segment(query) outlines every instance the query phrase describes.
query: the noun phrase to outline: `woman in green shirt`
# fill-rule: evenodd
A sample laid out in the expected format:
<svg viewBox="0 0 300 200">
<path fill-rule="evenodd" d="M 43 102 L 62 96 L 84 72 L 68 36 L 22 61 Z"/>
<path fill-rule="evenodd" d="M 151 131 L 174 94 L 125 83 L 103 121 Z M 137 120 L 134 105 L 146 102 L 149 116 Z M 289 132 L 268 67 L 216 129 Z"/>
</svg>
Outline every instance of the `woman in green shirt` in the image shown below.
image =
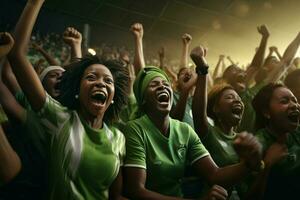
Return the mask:
<svg viewBox="0 0 300 200">
<path fill-rule="evenodd" d="M 143 115 L 139 118 L 130 122 L 125 130 L 126 144 L 126 157 L 124 167 L 124 182 L 125 194 L 132 199 L 182 199 L 182 194 L 180 186 L 184 171 L 184 167 L 188 164 L 191 164 L 199 175 L 207 180 L 212 184 L 218 184 L 224 187 L 233 184 L 239 180 L 250 171 L 248 167 L 255 168 L 259 165 L 260 157 L 260 146 L 256 140 L 250 135 L 243 134 L 235 140 L 235 145 L 239 149 L 238 153 L 245 161 L 223 168 L 219 168 L 214 162 L 192 128 L 188 124 L 173 119 L 168 116 L 171 110 L 173 93 L 167 75 L 161 70 L 155 67 L 149 67 L 141 70 L 137 76 L 134 85 L 134 92 L 140 111 Z M 214 186 L 204 199 L 226 199 L 227 195 L 226 191 L 220 186 Z"/>
<path fill-rule="evenodd" d="M 29 0 L 15 28 L 15 45 L 8 56 L 14 73 L 31 107 L 38 115 L 46 134 L 50 137 L 48 141 L 49 147 L 49 186 L 47 198 L 52 199 L 114 199 L 119 199 L 122 186 L 122 179 L 120 167 L 123 163 L 123 159 L 125 152 L 125 138 L 121 132 L 112 126 L 112 122 L 116 119 L 127 99 L 128 84 L 128 71 L 118 63 L 111 61 L 102 61 L 95 57 L 87 57 L 70 65 L 69 70 L 65 72 L 59 85 L 60 92 L 59 103 L 47 94 L 42 85 L 38 76 L 26 56 L 26 51 L 33 26 L 44 0 Z"/>
<path fill-rule="evenodd" d="M 293 199 L 299 195 L 300 183 L 299 185 L 300 169 L 300 147 L 299 132 L 300 108 L 296 98 L 292 92 L 285 86 L 279 83 L 270 83 L 261 89 L 255 97 L 253 101 L 253 106 L 257 114 L 256 125 L 257 130 L 256 136 L 263 146 L 263 150 L 265 165 L 265 169 L 260 173 L 258 177 L 252 193 L 252 199 Z"/>
</svg>

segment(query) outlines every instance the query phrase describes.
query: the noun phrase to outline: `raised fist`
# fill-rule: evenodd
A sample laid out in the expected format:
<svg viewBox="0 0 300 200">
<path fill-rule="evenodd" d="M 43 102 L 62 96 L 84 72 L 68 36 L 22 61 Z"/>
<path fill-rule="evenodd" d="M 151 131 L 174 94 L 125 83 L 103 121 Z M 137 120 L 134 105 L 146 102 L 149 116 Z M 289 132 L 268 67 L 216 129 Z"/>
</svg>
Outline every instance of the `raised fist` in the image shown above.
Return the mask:
<svg viewBox="0 0 300 200">
<path fill-rule="evenodd" d="M 71 46 L 72 45 L 81 45 L 82 40 L 82 36 L 81 33 L 74 28 L 72 27 L 67 27 L 63 34 L 63 39 L 65 43 Z"/>
<path fill-rule="evenodd" d="M 276 46 L 273 46 L 269 47 L 270 52 L 274 52 L 278 50 Z"/>
<path fill-rule="evenodd" d="M 191 51 L 190 56 L 193 61 L 197 67 L 200 66 L 207 66 L 207 63 L 205 58 L 207 51 L 207 49 L 203 47 L 200 45 L 196 47 Z"/>
<path fill-rule="evenodd" d="M 267 29 L 266 25 L 262 25 L 258 27 L 257 28 L 258 32 L 264 37 L 268 37 L 270 34 L 268 28 Z"/>
<path fill-rule="evenodd" d="M 131 27 L 130 29 L 132 33 L 133 33 L 135 37 L 139 38 L 143 38 L 143 32 L 144 34 L 143 25 L 140 23 L 134 23 Z"/>
<path fill-rule="evenodd" d="M 183 44 L 187 45 L 191 43 L 192 37 L 190 34 L 186 33 L 182 35 L 182 38 Z"/>
<path fill-rule="evenodd" d="M 9 33 L 5 32 L 1 32 L 0 35 L 0 58 L 5 56 L 9 53 L 12 48 L 14 44 L 14 40 L 12 36 Z"/>
</svg>

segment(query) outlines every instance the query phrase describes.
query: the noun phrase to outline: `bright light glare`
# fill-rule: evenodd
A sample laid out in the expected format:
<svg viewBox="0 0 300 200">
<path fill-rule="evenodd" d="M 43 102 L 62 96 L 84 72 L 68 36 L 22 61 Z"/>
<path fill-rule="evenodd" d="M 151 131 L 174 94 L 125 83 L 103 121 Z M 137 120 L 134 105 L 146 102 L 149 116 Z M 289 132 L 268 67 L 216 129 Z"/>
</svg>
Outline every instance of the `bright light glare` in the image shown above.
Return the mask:
<svg viewBox="0 0 300 200">
<path fill-rule="evenodd" d="M 94 49 L 90 48 L 88 48 L 88 52 L 92 55 L 94 55 L 92 56 L 96 55 L 96 51 Z"/>
</svg>

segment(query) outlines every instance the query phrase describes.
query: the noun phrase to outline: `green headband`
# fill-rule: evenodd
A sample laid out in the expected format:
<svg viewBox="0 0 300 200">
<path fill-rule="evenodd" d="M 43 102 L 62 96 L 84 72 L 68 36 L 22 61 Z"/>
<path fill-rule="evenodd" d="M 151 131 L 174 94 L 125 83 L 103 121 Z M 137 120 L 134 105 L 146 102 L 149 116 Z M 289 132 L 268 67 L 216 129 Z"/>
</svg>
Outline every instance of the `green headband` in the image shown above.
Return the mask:
<svg viewBox="0 0 300 200">
<path fill-rule="evenodd" d="M 150 81 L 157 77 L 160 77 L 169 82 L 171 82 L 170 81 L 167 74 L 164 71 L 157 67 L 154 67 L 150 66 L 152 67 L 147 67 L 140 70 L 140 71 L 136 77 L 133 85 L 133 89 L 136 100 L 139 106 L 141 106 L 143 102 L 144 94 L 145 91 Z"/>
</svg>

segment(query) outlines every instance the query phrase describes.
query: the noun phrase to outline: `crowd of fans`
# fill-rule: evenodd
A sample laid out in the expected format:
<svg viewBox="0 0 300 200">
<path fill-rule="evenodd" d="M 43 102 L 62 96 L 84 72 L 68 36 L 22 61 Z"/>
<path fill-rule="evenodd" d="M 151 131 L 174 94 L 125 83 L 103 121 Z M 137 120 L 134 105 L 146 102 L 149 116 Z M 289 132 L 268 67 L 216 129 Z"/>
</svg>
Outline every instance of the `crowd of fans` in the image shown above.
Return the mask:
<svg viewBox="0 0 300 200">
<path fill-rule="evenodd" d="M 207 49 L 200 44 L 191 50 L 192 36 L 186 33 L 181 36 L 182 44 L 182 54 L 179 58 L 178 67 L 173 61 L 166 61 L 164 48 L 157 50 L 157 57 L 144 58 L 143 39 L 144 35 L 143 24 L 135 23 L 130 27 L 133 37 L 132 49 L 113 47 L 105 44 L 96 49 L 96 55 L 87 55 L 82 49 L 82 34 L 73 27 L 67 27 L 62 35 L 50 34 L 42 37 L 38 34 L 32 35 L 32 30 L 44 0 L 28 0 L 13 33 L 0 32 L 0 123 L 0 199 L 160 199 L 173 200 L 178 199 L 229 200 L 246 199 L 294 199 L 298 196 L 300 172 L 300 107 L 298 103 L 300 99 L 300 58 L 295 58 L 300 42 L 300 32 L 290 42 L 282 55 L 276 47 L 267 44 L 271 34 L 266 25 L 259 26 L 257 32 L 261 37 L 251 63 L 247 66 L 241 67 L 228 56 L 220 55 L 217 65 L 213 68 L 206 60 Z M 189 57 L 193 62 L 193 66 L 189 65 Z M 228 67 L 225 62 L 226 57 L 230 63 Z"/>
</svg>

